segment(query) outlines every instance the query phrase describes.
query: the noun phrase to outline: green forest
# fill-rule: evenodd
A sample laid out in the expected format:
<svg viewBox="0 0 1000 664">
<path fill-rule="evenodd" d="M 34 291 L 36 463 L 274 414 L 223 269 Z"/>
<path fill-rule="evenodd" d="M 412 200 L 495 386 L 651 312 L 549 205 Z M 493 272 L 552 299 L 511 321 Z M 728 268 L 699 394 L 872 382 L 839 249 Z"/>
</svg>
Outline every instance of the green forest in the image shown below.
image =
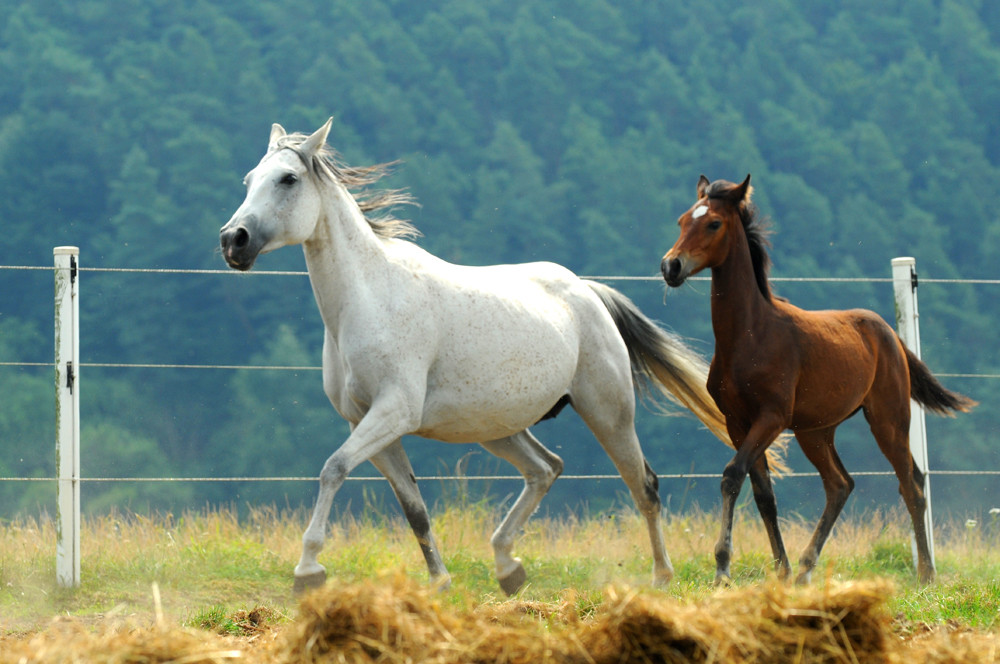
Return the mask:
<svg viewBox="0 0 1000 664">
<path fill-rule="evenodd" d="M 314 477 L 348 431 L 323 394 L 319 371 L 141 368 L 108 364 L 318 367 L 323 330 L 306 277 L 265 274 L 305 269 L 300 249 L 288 248 L 262 258 L 250 275 L 227 272 L 218 250 L 218 231 L 243 199 L 242 177 L 264 154 L 271 122 L 309 133 L 334 116 L 329 142 L 353 165 L 400 160 L 386 186 L 408 189 L 420 206 L 397 211 L 423 231 L 418 244 L 452 263 L 483 264 L 549 260 L 588 276 L 651 277 L 677 235 L 676 218 L 693 203 L 698 176 L 736 181 L 752 173 L 757 206 L 772 220 L 775 289 L 805 309 L 867 307 L 894 321 L 890 261 L 899 255 L 917 258 L 923 357 L 945 384 L 982 402 L 973 413 L 951 420 L 928 417 L 931 470 L 1000 470 L 998 348 L 993 335 L 1000 315 L 996 270 L 1000 241 L 1000 3 L 977 0 L 840 0 L 689 3 L 678 0 L 398 0 L 334 1 L 1 0 L 0 22 L 0 478 L 54 476 L 53 279 L 51 268 L 53 246 L 80 246 L 82 477 Z M 638 430 L 651 466 L 660 473 L 700 475 L 661 482 L 663 501 L 672 510 L 717 506 L 721 471 L 731 454 L 689 416 L 663 417 L 646 408 L 639 413 Z M 84 482 L 85 510 L 178 510 L 220 503 L 310 505 L 315 482 L 128 482 Z M 712 344 L 705 280 L 668 294 L 661 279 L 609 281 L 708 357 Z M 541 440 L 567 460 L 566 474 L 614 473 L 598 444 L 569 410 L 535 430 Z M 478 448 L 407 439 L 417 475 L 516 473 Z M 935 509 L 976 516 L 1000 505 L 997 476 L 931 475 Z M 542 509 L 608 509 L 625 493 L 620 479 L 558 481 Z M 838 446 L 849 471 L 890 471 L 860 416 L 840 428 Z M 53 483 L 2 481 L 0 519 L 55 509 Z M 823 493 L 818 478 L 789 478 L 776 485 L 781 514 L 816 518 Z M 429 500 L 465 492 L 510 501 L 518 481 L 423 482 Z M 848 509 L 898 504 L 895 478 L 862 475 Z M 382 482 L 349 482 L 338 497 L 340 509 L 395 503 Z M 812 470 L 799 450 L 788 453 L 795 471 Z M 356 474 L 376 475 L 367 463 Z"/>
</svg>

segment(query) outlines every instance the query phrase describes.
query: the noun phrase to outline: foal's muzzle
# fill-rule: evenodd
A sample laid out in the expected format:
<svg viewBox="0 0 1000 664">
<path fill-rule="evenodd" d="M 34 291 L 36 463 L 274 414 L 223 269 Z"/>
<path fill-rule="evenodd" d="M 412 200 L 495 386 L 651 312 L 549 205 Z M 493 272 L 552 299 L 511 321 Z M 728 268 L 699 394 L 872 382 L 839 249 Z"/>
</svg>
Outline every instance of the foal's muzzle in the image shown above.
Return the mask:
<svg viewBox="0 0 1000 664">
<path fill-rule="evenodd" d="M 661 271 L 668 286 L 673 287 L 680 287 L 684 282 L 687 275 L 683 268 L 682 261 L 678 258 L 665 257 L 661 263 Z"/>
</svg>

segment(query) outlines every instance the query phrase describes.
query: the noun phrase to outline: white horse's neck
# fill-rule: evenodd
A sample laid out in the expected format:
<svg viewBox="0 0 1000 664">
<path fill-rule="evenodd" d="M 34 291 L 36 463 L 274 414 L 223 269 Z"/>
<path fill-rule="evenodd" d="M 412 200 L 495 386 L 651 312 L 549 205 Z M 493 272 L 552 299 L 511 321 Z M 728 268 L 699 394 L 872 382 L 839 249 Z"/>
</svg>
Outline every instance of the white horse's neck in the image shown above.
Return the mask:
<svg viewBox="0 0 1000 664">
<path fill-rule="evenodd" d="M 354 199 L 347 190 L 338 185 L 330 185 L 323 198 L 323 206 L 314 234 L 302 245 L 312 287 L 321 315 L 328 330 L 337 329 L 343 302 L 352 300 L 353 293 L 370 285 L 372 276 L 382 271 L 387 259 L 382 242 L 374 233 Z"/>
</svg>

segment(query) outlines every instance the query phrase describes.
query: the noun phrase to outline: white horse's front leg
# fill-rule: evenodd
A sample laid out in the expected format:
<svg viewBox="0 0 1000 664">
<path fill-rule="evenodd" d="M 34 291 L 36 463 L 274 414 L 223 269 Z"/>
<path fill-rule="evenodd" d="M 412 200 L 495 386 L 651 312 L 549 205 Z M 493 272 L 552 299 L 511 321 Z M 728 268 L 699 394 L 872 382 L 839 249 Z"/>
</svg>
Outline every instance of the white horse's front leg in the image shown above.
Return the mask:
<svg viewBox="0 0 1000 664">
<path fill-rule="evenodd" d="M 303 547 L 301 557 L 294 571 L 295 578 L 294 589 L 296 593 L 323 585 L 326 578 L 326 570 L 317 560 L 325 540 L 327 523 L 335 495 L 351 471 L 364 461 L 381 451 L 410 430 L 399 415 L 406 409 L 396 408 L 377 408 L 373 406 L 341 447 L 327 459 L 320 475 L 318 496 L 309 524 L 303 536 Z"/>
<path fill-rule="evenodd" d="M 326 569 L 316 560 L 324 544 L 326 533 L 326 525 L 335 495 L 350 471 L 338 458 L 339 450 L 326 461 L 320 476 L 320 488 L 311 518 L 303 537 L 301 558 L 294 571 L 294 592 L 298 594 L 308 589 L 322 586 L 326 579 Z"/>
</svg>

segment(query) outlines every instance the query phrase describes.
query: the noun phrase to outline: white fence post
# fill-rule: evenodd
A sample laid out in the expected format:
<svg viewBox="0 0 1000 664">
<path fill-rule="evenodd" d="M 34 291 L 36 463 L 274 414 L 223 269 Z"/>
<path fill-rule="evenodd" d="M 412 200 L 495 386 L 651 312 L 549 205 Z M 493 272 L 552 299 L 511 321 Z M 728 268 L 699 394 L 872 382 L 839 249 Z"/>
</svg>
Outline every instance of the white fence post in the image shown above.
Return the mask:
<svg viewBox="0 0 1000 664">
<path fill-rule="evenodd" d="M 74 587 L 80 584 L 80 459 L 79 442 L 80 434 L 79 399 L 78 258 L 79 248 L 70 246 L 54 247 L 55 277 L 55 380 L 56 402 L 56 456 L 58 497 L 56 569 L 57 583 L 63 587 Z"/>
<path fill-rule="evenodd" d="M 917 357 L 921 356 L 918 318 L 917 295 L 917 275 L 915 267 L 915 259 L 911 257 L 898 257 L 891 260 L 895 296 L 897 329 L 900 337 L 907 346 Z M 911 399 L 911 417 L 909 435 L 909 441 L 912 455 L 917 466 L 924 474 L 924 491 L 926 502 L 925 522 L 931 563 L 935 562 L 931 496 L 924 408 Z M 913 556 L 915 567 L 917 559 L 915 540 L 911 540 L 913 544 Z"/>
</svg>

